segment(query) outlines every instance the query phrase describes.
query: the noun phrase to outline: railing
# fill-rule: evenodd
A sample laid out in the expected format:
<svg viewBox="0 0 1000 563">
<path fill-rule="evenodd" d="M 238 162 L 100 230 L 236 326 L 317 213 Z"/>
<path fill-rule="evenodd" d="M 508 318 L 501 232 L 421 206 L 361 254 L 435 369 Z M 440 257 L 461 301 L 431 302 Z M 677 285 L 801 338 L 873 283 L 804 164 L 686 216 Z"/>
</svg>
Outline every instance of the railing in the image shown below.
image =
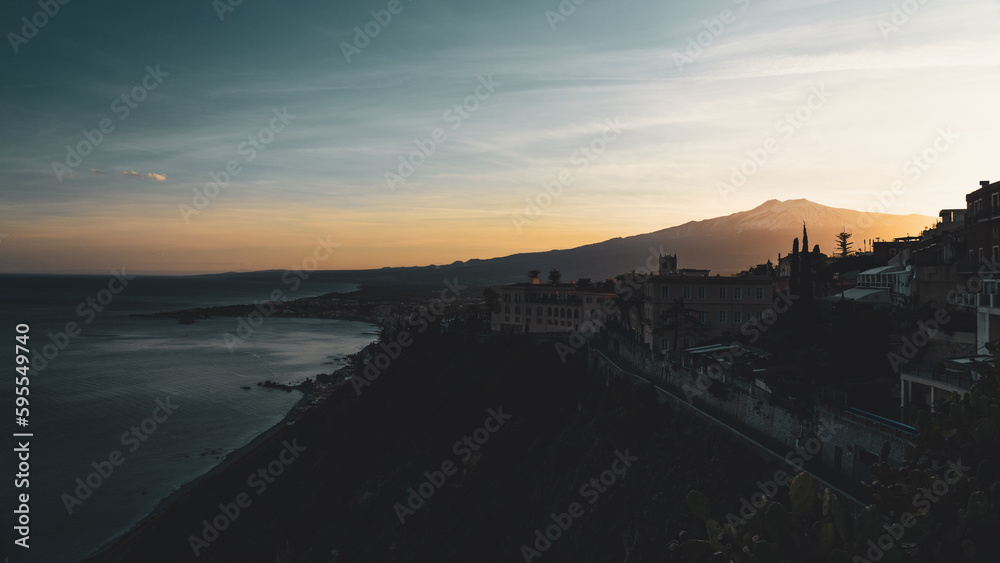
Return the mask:
<svg viewBox="0 0 1000 563">
<path fill-rule="evenodd" d="M 902 371 L 903 375 L 931 381 L 936 381 L 962 389 L 969 390 L 975 381 L 973 376 L 971 367 L 961 366 L 958 371 L 939 368 L 935 369 L 924 366 L 914 365 L 910 364 Z"/>
</svg>

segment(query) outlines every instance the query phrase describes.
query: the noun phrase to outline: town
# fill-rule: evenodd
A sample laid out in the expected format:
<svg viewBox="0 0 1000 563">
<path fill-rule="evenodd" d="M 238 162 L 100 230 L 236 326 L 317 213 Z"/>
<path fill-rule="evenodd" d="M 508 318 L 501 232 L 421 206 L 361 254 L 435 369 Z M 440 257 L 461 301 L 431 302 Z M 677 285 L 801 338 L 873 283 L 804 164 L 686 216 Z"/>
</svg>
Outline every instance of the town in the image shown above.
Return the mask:
<svg viewBox="0 0 1000 563">
<path fill-rule="evenodd" d="M 801 239 L 790 240 L 788 252 L 734 275 L 713 275 L 710 270 L 683 268 L 684 256 L 657 252 L 655 263 L 601 282 L 586 278 L 565 283 L 556 269 L 543 282 L 541 270 L 531 270 L 526 281 L 487 289 L 484 295 L 490 314 L 490 333 L 551 340 L 559 357 L 585 352 L 591 369 L 611 376 L 641 380 L 742 436 L 754 438 L 778 452 L 802 446 L 823 426 L 847 429 L 824 437 L 812 465 L 850 498 L 852 484 L 870 479 L 871 466 L 883 456 L 899 467 L 923 417 L 937 412 L 948 398 L 966 395 L 978 378 L 977 368 L 995 365 L 990 342 L 1000 337 L 1000 280 L 995 277 L 1000 259 L 1000 182 L 981 181 L 979 188 L 966 195 L 966 207 L 939 211 L 937 224 L 918 235 L 862 242 L 863 250 L 854 251 L 850 231 L 812 245 L 804 224 Z M 821 253 L 821 245 L 834 251 Z"/>
</svg>

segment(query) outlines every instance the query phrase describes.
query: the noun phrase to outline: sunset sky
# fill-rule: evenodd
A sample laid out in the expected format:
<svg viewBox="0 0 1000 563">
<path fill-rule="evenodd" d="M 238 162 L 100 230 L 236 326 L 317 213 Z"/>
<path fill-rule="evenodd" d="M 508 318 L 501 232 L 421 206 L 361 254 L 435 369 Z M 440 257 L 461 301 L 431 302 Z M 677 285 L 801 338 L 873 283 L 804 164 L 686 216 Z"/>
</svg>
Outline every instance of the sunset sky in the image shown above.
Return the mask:
<svg viewBox="0 0 1000 563">
<path fill-rule="evenodd" d="M 984 180 L 1000 181 L 1000 35 L 1000 3 L 994 0 L 901 2 L 880 1 L 718 0 L 696 3 L 658 0 L 508 0 L 295 1 L 190 2 L 68 2 L 50 17 L 33 1 L 5 2 L 0 21 L 6 40 L 0 54 L 0 272 L 102 272 L 123 267 L 135 273 L 193 273 L 290 268 L 312 253 L 318 236 L 341 245 L 319 269 L 349 269 L 432 264 L 575 246 L 750 209 L 768 200 L 806 198 L 826 205 L 867 211 L 898 180 L 888 213 L 935 215 L 940 208 L 964 207 L 964 195 Z M 228 166 L 237 173 L 213 198 L 196 196 Z M 740 166 L 750 171 L 741 187 L 719 190 Z M 401 157 L 419 165 L 400 170 Z"/>
</svg>

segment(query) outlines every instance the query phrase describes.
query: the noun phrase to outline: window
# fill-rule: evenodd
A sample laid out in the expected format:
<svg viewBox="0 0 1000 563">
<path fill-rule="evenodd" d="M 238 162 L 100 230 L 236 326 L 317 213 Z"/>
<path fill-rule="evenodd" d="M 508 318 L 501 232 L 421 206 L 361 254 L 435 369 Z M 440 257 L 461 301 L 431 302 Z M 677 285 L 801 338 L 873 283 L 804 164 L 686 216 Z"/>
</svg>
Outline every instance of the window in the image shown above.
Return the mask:
<svg viewBox="0 0 1000 563">
<path fill-rule="evenodd" d="M 1000 246 L 994 245 L 992 248 L 992 260 L 995 264 L 1000 258 Z M 1000 194 L 996 194 L 996 195 L 1000 195 Z"/>
<path fill-rule="evenodd" d="M 760 301 L 764 300 L 764 288 L 760 287 L 756 287 L 756 299 Z"/>
<path fill-rule="evenodd" d="M 1000 193 L 992 193 L 991 196 L 991 215 L 994 216 L 1000 214 Z"/>
<path fill-rule="evenodd" d="M 698 299 L 706 299 L 707 294 L 706 287 L 702 286 L 698 286 Z"/>
<path fill-rule="evenodd" d="M 592 298 L 590 297 L 586 297 L 586 303 L 588 304 L 592 303 Z"/>
<path fill-rule="evenodd" d="M 734 310 L 732 314 L 732 319 L 734 324 L 738 324 L 742 323 L 742 312 L 738 310 Z"/>
<path fill-rule="evenodd" d="M 725 310 L 719 310 L 718 313 L 719 324 L 726 324 L 727 322 L 727 311 Z"/>
<path fill-rule="evenodd" d="M 724 286 L 720 286 L 719 289 L 719 299 L 723 300 L 727 299 L 727 288 Z"/>
<path fill-rule="evenodd" d="M 521 311 L 521 309 L 519 305 L 516 305 L 515 307 L 515 311 L 514 311 L 516 315 L 519 315 Z"/>
<path fill-rule="evenodd" d="M 543 310 L 542 306 L 537 306 L 536 310 L 536 314 L 538 315 L 542 315 L 543 314 Z"/>
<path fill-rule="evenodd" d="M 984 250 L 981 246 L 978 250 L 978 256 L 979 262 L 982 262 L 983 260 L 984 254 Z"/>
<path fill-rule="evenodd" d="M 697 312 L 697 318 L 699 323 L 705 323 L 707 318 L 706 312 L 704 311 L 701 311 Z"/>
<path fill-rule="evenodd" d="M 504 301 L 508 303 L 510 302 L 510 295 L 509 293 L 505 293 L 504 296 Z"/>
<path fill-rule="evenodd" d="M 580 318 L 580 311 L 578 310 L 574 310 L 573 318 L 578 319 Z"/>
<path fill-rule="evenodd" d="M 692 294 L 690 286 L 684 286 L 683 289 L 683 298 L 686 299 L 690 299 Z"/>
<path fill-rule="evenodd" d="M 511 310 L 510 306 L 508 305 L 506 305 L 505 308 L 505 314 L 510 314 Z"/>
<path fill-rule="evenodd" d="M 520 303 L 521 299 L 521 295 L 516 293 L 514 299 L 515 303 Z"/>
<path fill-rule="evenodd" d="M 668 299 L 670 298 L 669 286 L 663 285 L 665 286 L 661 286 L 661 298 Z"/>
<path fill-rule="evenodd" d="M 742 288 L 740 287 L 734 287 L 733 290 L 733 298 L 734 300 L 738 300 L 742 299 Z"/>
</svg>

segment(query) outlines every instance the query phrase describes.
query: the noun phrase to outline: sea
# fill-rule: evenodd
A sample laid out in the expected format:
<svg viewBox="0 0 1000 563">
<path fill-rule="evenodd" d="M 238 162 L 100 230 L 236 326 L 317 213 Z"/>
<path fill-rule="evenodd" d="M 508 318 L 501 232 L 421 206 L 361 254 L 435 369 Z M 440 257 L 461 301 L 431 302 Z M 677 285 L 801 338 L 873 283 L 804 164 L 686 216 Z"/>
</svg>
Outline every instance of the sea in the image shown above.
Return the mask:
<svg viewBox="0 0 1000 563">
<path fill-rule="evenodd" d="M 355 284 L 304 281 L 293 291 L 279 280 L 216 276 L 138 276 L 118 281 L 113 274 L 99 276 L 55 275 L 0 275 L 0 359 L 3 381 L 0 387 L 0 421 L 6 433 L 1 461 L 0 510 L 4 515 L 4 562 L 78 562 L 132 527 L 181 486 L 206 473 L 229 454 L 279 422 L 299 401 L 303 394 L 259 387 L 263 380 L 292 384 L 346 366 L 346 357 L 377 338 L 375 325 L 354 321 L 268 317 L 240 339 L 238 318 L 216 318 L 183 325 L 175 319 L 134 317 L 130 315 L 265 301 L 277 289 L 288 299 L 355 290 Z M 19 330 L 27 335 L 29 385 L 23 386 L 16 358 Z M 28 548 L 14 544 L 26 531 Z M 15 529 L 24 521 L 28 529 Z"/>
</svg>

